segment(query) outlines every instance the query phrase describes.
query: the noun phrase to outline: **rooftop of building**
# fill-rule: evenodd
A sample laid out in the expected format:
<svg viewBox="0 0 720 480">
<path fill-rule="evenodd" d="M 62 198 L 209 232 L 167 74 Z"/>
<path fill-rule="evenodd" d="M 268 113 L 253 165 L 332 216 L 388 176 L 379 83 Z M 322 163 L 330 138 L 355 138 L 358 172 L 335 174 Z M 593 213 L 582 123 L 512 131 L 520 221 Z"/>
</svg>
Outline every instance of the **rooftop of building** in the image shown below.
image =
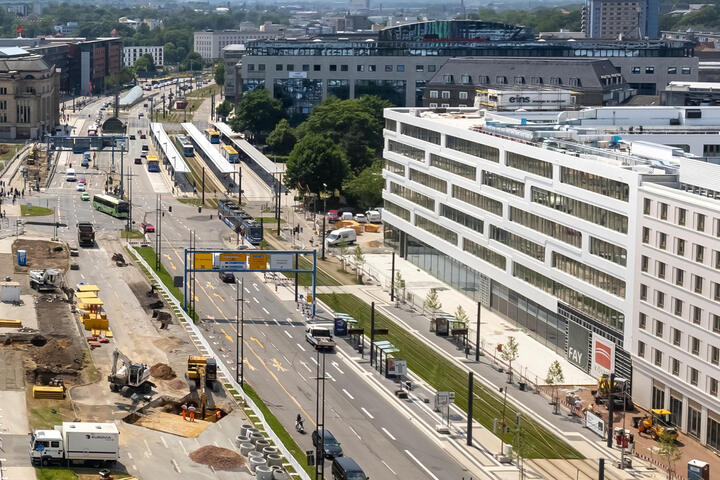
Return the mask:
<svg viewBox="0 0 720 480">
<path fill-rule="evenodd" d="M 40 72 L 48 70 L 50 67 L 41 55 L 33 54 L 29 54 L 22 56 L 0 58 L 0 74 L 5 74 L 19 72 Z"/>
<path fill-rule="evenodd" d="M 644 134 L 680 135 L 695 134 L 720 135 L 720 107 L 685 107 L 664 106 L 660 107 L 601 107 L 578 110 L 548 111 L 491 111 L 474 108 L 423 109 L 419 108 L 396 108 L 392 111 L 426 119 L 444 125 L 538 147 L 620 168 L 630 169 L 647 176 L 677 175 L 681 166 L 686 160 L 703 161 L 708 160 L 684 152 L 679 148 L 653 143 L 645 137 L 641 140 L 634 139 L 631 135 Z"/>
</svg>

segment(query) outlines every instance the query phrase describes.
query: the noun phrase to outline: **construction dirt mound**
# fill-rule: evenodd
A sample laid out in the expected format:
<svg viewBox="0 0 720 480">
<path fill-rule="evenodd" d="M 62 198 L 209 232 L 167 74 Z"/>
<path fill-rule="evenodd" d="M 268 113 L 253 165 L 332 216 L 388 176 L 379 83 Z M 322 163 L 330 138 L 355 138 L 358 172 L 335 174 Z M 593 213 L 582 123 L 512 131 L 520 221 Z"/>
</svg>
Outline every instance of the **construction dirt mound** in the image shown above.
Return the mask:
<svg viewBox="0 0 720 480">
<path fill-rule="evenodd" d="M 157 363 L 150 368 L 150 372 L 152 377 L 163 380 L 170 380 L 176 378 L 176 375 L 172 368 L 168 365 L 163 363 Z"/>
<path fill-rule="evenodd" d="M 170 388 L 178 390 L 186 390 L 188 387 L 187 383 L 184 380 L 180 379 L 175 379 L 168 383 Z"/>
<path fill-rule="evenodd" d="M 71 340 L 62 338 L 58 339 L 52 338 L 47 343 L 40 347 L 35 348 L 32 353 L 33 361 L 39 366 L 43 366 L 48 368 L 81 369 L 83 364 L 83 353 L 78 349 L 73 348 Z"/>
<path fill-rule="evenodd" d="M 197 463 L 210 466 L 217 470 L 234 470 L 244 466 L 246 463 L 246 459 L 239 454 L 231 450 L 219 447 L 208 445 L 200 448 L 194 451 L 189 454 L 190 459 Z"/>
</svg>

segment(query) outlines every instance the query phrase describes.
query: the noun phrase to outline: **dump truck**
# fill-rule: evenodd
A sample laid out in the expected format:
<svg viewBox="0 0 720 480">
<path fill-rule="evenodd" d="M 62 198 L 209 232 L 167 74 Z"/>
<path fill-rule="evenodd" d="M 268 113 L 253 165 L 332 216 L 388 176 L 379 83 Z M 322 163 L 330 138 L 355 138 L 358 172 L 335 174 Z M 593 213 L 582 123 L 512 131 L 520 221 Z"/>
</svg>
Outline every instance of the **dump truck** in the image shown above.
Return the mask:
<svg viewBox="0 0 720 480">
<path fill-rule="evenodd" d="M 44 269 L 42 270 L 31 270 L 29 274 L 30 287 L 42 293 L 54 292 L 62 287 L 62 271 L 58 269 Z"/>
<path fill-rule="evenodd" d="M 116 348 L 113 353 L 113 360 L 111 373 L 108 377 L 111 391 L 123 393 L 124 390 L 134 393 L 138 392 L 143 393 L 149 393 L 156 385 L 150 381 L 150 368 L 145 364 L 133 362 L 125 355 Z M 122 365 L 118 368 L 118 361 L 122 361 Z"/>
<path fill-rule="evenodd" d="M 111 423 L 65 422 L 61 425 L 57 425 L 51 430 L 33 430 L 30 434 L 30 452 L 31 462 L 35 465 L 66 464 L 91 462 L 112 465 L 119 459 L 119 432 L 117 426 Z"/>
<path fill-rule="evenodd" d="M 95 243 L 95 234 L 93 224 L 89 222 L 80 222 L 77 224 L 78 230 L 78 242 L 80 246 L 89 247 L 93 247 Z"/>
<path fill-rule="evenodd" d="M 306 340 L 317 350 L 332 350 L 335 348 L 336 344 L 332 336 L 330 329 L 325 327 L 309 326 L 306 330 Z"/>
</svg>

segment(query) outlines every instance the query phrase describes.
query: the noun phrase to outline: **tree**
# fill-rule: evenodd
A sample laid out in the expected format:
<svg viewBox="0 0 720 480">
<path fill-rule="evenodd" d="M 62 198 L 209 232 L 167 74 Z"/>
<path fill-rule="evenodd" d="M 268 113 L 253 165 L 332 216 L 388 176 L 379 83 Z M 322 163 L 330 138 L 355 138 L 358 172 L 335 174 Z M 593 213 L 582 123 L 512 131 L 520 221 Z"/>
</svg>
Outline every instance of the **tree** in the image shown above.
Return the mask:
<svg viewBox="0 0 720 480">
<path fill-rule="evenodd" d="M 135 71 L 139 73 L 144 71 L 146 74 L 155 73 L 156 71 L 156 66 L 153 59 L 152 55 L 148 54 L 144 54 L 137 59 L 134 65 Z"/>
<path fill-rule="evenodd" d="M 272 98 L 269 92 L 264 89 L 256 89 L 244 94 L 241 99 L 236 110 L 236 114 L 230 120 L 230 126 L 235 131 L 248 131 L 253 137 L 265 135 L 272 130 L 283 116 L 282 104 L 279 100 Z"/>
<path fill-rule="evenodd" d="M 218 116 L 224 117 L 228 117 L 231 112 L 232 112 L 233 108 L 233 104 L 226 100 L 225 100 L 216 107 L 216 111 Z"/>
<path fill-rule="evenodd" d="M 469 319 L 467 314 L 462 306 L 463 305 L 458 305 L 454 317 L 456 323 L 464 325 L 463 326 L 463 328 L 467 326 Z"/>
<path fill-rule="evenodd" d="M 502 347 L 501 357 L 503 361 L 507 362 L 509 365 L 508 383 L 512 383 L 513 378 L 512 363 L 514 361 L 518 358 L 518 345 L 514 337 L 510 336 L 507 341 Z"/>
<path fill-rule="evenodd" d="M 185 71 L 189 70 L 193 71 L 197 71 L 202 70 L 203 64 L 203 60 L 199 53 L 194 51 L 190 51 L 185 57 L 182 62 L 180 68 Z"/>
<path fill-rule="evenodd" d="M 363 209 L 372 208 L 382 203 L 382 191 L 385 181 L 382 175 L 382 161 L 378 160 L 369 167 L 364 169 L 357 175 L 352 176 L 346 180 L 343 191 L 350 202 Z"/>
<path fill-rule="evenodd" d="M 431 288 L 428 292 L 425 299 L 423 303 L 423 309 L 429 312 L 432 320 L 434 320 L 435 314 L 443 307 L 439 300 L 436 288 Z"/>
<path fill-rule="evenodd" d="M 553 386 L 553 395 L 552 395 L 555 414 L 558 414 L 558 410 L 559 404 L 557 396 L 557 384 L 561 384 L 565 381 L 563 372 L 560 364 L 556 359 L 549 367 L 548 371 L 545 378 L 545 383 Z"/>
<path fill-rule="evenodd" d="M 675 464 L 682 456 L 682 455 L 674 437 L 666 432 L 659 437 L 660 445 L 658 449 L 658 455 L 662 457 L 667 463 L 667 468 L 668 480 L 671 480 L 675 471 Z"/>
<path fill-rule="evenodd" d="M 215 68 L 214 77 L 215 83 L 218 85 L 223 86 L 225 82 L 225 64 L 223 61 L 219 61 Z"/>
<path fill-rule="evenodd" d="M 365 261 L 365 257 L 361 248 L 358 244 L 355 248 L 353 253 L 356 266 L 356 278 L 359 279 L 361 269 Z"/>
<path fill-rule="evenodd" d="M 347 171 L 347 165 L 338 147 L 329 138 L 316 134 L 306 136 L 296 144 L 289 156 L 286 166 L 285 179 L 286 186 L 293 188 L 300 184 L 311 192 L 318 193 L 324 189 L 323 183 L 331 190 L 339 189 Z"/>
<path fill-rule="evenodd" d="M 292 150 L 297 141 L 294 131 L 286 119 L 281 119 L 267 138 L 266 143 L 272 152 L 278 155 L 288 155 Z"/>
</svg>

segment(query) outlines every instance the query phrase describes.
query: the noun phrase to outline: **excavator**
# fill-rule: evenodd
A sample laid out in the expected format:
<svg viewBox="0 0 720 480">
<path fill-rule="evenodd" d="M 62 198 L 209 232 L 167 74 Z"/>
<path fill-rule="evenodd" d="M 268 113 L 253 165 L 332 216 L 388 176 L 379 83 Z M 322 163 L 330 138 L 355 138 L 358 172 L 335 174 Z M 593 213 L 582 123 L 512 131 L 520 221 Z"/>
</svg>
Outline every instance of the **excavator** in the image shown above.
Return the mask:
<svg viewBox="0 0 720 480">
<path fill-rule="evenodd" d="M 29 275 L 30 287 L 42 293 L 54 292 L 61 287 L 63 282 L 62 271 L 58 269 L 48 268 L 49 269 L 37 270 L 33 270 L 29 271 Z"/>
<path fill-rule="evenodd" d="M 217 366 L 216 361 L 213 357 L 197 356 L 189 356 L 188 361 L 188 366 L 187 375 L 190 380 L 194 379 L 199 390 L 199 409 L 201 414 L 200 419 L 206 418 L 207 398 L 206 388 L 213 389 L 217 378 Z"/>
<path fill-rule="evenodd" d="M 650 414 L 639 420 L 638 425 L 638 432 L 650 435 L 654 440 L 658 440 L 664 437 L 668 437 L 677 440 L 678 432 L 676 428 L 671 426 L 667 420 L 671 412 L 665 409 L 652 409 Z"/>
<path fill-rule="evenodd" d="M 116 348 L 113 353 L 113 360 L 111 374 L 107 377 L 110 384 L 110 390 L 114 392 L 122 392 L 126 389 L 134 393 L 149 393 L 156 385 L 149 380 L 150 376 L 150 368 L 145 364 L 132 362 L 129 358 Z M 119 361 L 123 364 L 118 368 Z"/>
<path fill-rule="evenodd" d="M 592 391 L 596 405 L 600 405 L 607 404 L 611 391 L 613 400 L 614 408 L 623 410 L 633 408 L 633 404 L 630 387 L 630 383 L 626 379 L 620 378 L 615 378 L 611 389 L 609 375 L 605 374 L 598 379 L 598 387 L 596 391 Z"/>
</svg>

